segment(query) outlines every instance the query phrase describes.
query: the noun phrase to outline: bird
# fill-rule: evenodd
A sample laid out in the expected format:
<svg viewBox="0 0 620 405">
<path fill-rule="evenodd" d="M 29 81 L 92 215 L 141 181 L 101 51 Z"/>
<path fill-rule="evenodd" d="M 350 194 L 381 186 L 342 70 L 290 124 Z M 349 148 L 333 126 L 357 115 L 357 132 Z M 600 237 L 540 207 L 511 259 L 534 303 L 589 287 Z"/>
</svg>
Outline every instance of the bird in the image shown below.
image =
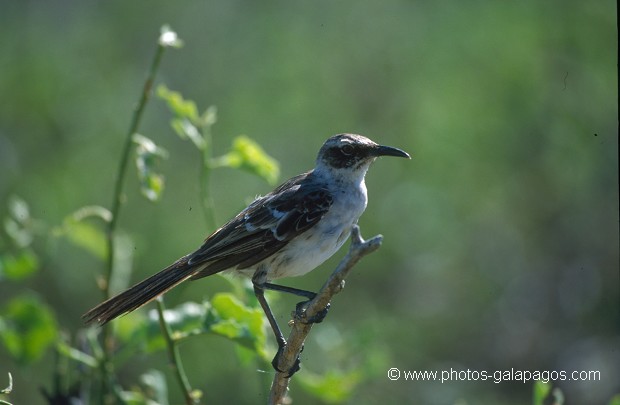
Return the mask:
<svg viewBox="0 0 620 405">
<path fill-rule="evenodd" d="M 286 345 L 286 341 L 264 296 L 264 290 L 272 290 L 294 294 L 310 300 L 317 295 L 312 292 L 271 283 L 275 279 L 304 275 L 320 265 L 338 251 L 349 237 L 352 229 L 366 208 L 368 199 L 365 176 L 372 163 L 380 156 L 410 158 L 409 154 L 398 148 L 381 145 L 361 135 L 344 133 L 329 137 L 319 150 L 314 168 L 289 179 L 264 196 L 260 196 L 234 217 L 207 237 L 198 249 L 182 257 L 164 269 L 89 310 L 82 317 L 86 323 L 97 323 L 101 325 L 142 306 L 185 281 L 198 279 L 222 272 L 240 274 L 251 278 L 256 296 L 276 337 L 278 352 L 272 364 L 277 371 L 277 358 Z M 327 312 L 327 308 L 309 322 L 320 322 Z M 290 375 L 297 370 L 288 370 Z"/>
</svg>

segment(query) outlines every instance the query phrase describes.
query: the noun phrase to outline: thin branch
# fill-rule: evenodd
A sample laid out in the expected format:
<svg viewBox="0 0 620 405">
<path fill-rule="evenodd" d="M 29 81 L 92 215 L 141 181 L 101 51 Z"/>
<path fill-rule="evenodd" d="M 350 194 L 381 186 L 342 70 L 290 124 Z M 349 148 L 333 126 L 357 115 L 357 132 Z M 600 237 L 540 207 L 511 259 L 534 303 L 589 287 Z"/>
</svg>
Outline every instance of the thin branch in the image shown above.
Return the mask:
<svg viewBox="0 0 620 405">
<path fill-rule="evenodd" d="M 133 135 L 137 132 L 147 103 L 151 97 L 152 89 L 156 74 L 160 64 L 162 56 L 166 46 L 160 42 L 157 47 L 157 49 L 150 66 L 148 74 L 143 87 L 139 101 L 134 110 L 128 131 L 127 131 L 124 145 L 115 182 L 113 202 L 111 212 L 112 214 L 111 219 L 108 223 L 107 236 L 108 250 L 107 265 L 103 287 L 104 291 L 104 299 L 110 298 L 110 281 L 113 271 L 114 247 L 114 235 L 116 230 L 123 199 L 123 188 L 128 164 L 133 142 Z"/>
<path fill-rule="evenodd" d="M 165 339 L 169 357 L 170 364 L 181 388 L 187 405 L 191 405 L 198 404 L 198 399 L 191 387 L 184 369 L 178 348 L 177 341 L 173 338 L 173 334 L 169 324 L 165 321 L 164 314 L 165 309 L 162 297 L 160 296 L 157 300 L 157 310 L 159 317 L 160 326 Z"/>
<path fill-rule="evenodd" d="M 277 372 L 273 380 L 268 404 L 275 405 L 287 403 L 286 398 L 290 379 L 286 370 L 292 369 L 300 354 L 305 340 L 314 324 L 306 322 L 326 308 L 333 296 L 344 288 L 344 280 L 355 265 L 362 257 L 378 249 L 382 242 L 382 236 L 378 235 L 366 241 L 361 237 L 359 228 L 356 224 L 351 231 L 351 245 L 347 254 L 342 260 L 318 293 L 316 297 L 308 303 L 303 312 L 294 312 L 294 320 L 287 344 L 280 357 L 277 366 L 279 370 L 285 370 L 285 372 Z"/>
<path fill-rule="evenodd" d="M 107 249 L 106 266 L 104 275 L 99 284 L 104 296 L 104 301 L 111 297 L 110 285 L 114 269 L 115 245 L 115 237 L 123 199 L 123 190 L 133 142 L 133 135 L 137 132 L 147 103 L 151 96 L 152 87 L 165 49 L 172 45 L 163 40 L 164 34 L 163 30 L 155 53 L 138 102 L 133 112 L 129 128 L 126 134 L 122 153 L 115 182 L 111 214 L 106 231 L 107 241 Z M 106 398 L 111 389 L 111 383 L 113 372 L 110 358 L 113 348 L 110 325 L 106 324 L 102 328 L 103 359 L 101 365 L 102 377 L 102 403 L 106 403 Z"/>
</svg>

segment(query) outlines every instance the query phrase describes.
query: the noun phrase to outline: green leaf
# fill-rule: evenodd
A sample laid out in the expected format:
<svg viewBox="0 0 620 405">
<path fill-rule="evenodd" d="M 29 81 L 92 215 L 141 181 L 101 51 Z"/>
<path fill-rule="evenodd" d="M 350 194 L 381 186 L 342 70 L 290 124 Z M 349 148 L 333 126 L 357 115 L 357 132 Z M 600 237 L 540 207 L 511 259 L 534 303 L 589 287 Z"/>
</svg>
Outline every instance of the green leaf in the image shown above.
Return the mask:
<svg viewBox="0 0 620 405">
<path fill-rule="evenodd" d="M 259 309 L 246 306 L 233 295 L 229 293 L 217 293 L 210 302 L 212 310 L 212 317 L 207 317 L 205 325 L 207 330 L 236 342 L 243 346 L 255 351 L 264 357 L 264 353 L 266 338 L 263 319 L 263 312 Z"/>
<path fill-rule="evenodd" d="M 154 201 L 159 200 L 164 188 L 164 179 L 163 175 L 150 172 L 142 178 L 142 192 L 149 200 Z"/>
<path fill-rule="evenodd" d="M 209 127 L 213 125 L 217 122 L 217 107 L 215 106 L 209 106 L 205 111 L 201 117 L 202 126 L 207 127 Z"/>
<path fill-rule="evenodd" d="M 234 139 L 232 147 L 230 152 L 220 157 L 213 160 L 212 165 L 215 167 L 222 166 L 242 169 L 258 176 L 264 179 L 270 184 L 275 184 L 279 176 L 279 165 L 276 160 L 271 157 L 255 142 L 247 136 L 242 135 Z"/>
<path fill-rule="evenodd" d="M 24 247 L 28 246 L 32 243 L 34 236 L 30 229 L 19 224 L 18 222 L 11 218 L 5 218 L 4 223 L 4 228 L 8 236 L 12 239 L 16 246 L 20 247 Z"/>
<path fill-rule="evenodd" d="M 329 370 L 326 374 L 321 376 L 312 374 L 306 372 L 299 376 L 298 382 L 305 390 L 326 403 L 339 403 L 349 400 L 355 389 L 362 379 L 362 372 L 357 370 L 352 371 L 345 373 L 338 371 Z"/>
<path fill-rule="evenodd" d="M 92 205 L 82 207 L 64 218 L 62 225 L 53 229 L 53 235 L 57 237 L 63 237 L 76 246 L 91 254 L 103 262 L 107 257 L 107 240 L 104 232 L 99 225 L 91 223 L 85 221 L 86 219 L 95 218 L 101 219 L 105 222 L 110 222 L 112 218 L 111 212 L 105 208 L 100 206 Z"/>
<path fill-rule="evenodd" d="M 189 333 L 197 329 L 200 329 L 206 317 L 207 310 L 206 306 L 193 302 L 187 302 L 173 309 L 166 309 L 164 312 L 164 318 L 168 325 L 173 329 L 175 333 Z M 154 310 L 150 315 L 157 317 L 156 313 Z"/>
<path fill-rule="evenodd" d="M 145 393 L 138 391 L 120 391 L 120 395 L 123 404 L 128 405 L 158 405 L 156 402 L 146 397 Z"/>
<path fill-rule="evenodd" d="M 200 117 L 198 110 L 194 101 L 184 99 L 181 93 L 170 90 L 163 84 L 157 88 L 157 95 L 166 102 L 174 117 L 171 121 L 171 126 L 181 139 L 190 139 L 199 150 L 204 151 L 207 147 L 207 141 L 205 137 L 205 131 L 209 129 L 217 120 L 217 109 L 213 106 L 209 107 Z"/>
<path fill-rule="evenodd" d="M 6 232 L 18 247 L 25 247 L 31 244 L 34 237 L 32 230 L 32 220 L 28 205 L 24 200 L 16 196 L 11 196 L 8 200 L 8 206 L 9 216 L 4 219 L 4 227 Z"/>
<path fill-rule="evenodd" d="M 7 253 L 0 256 L 0 280 L 5 277 L 8 279 L 16 281 L 22 280 L 28 277 L 37 271 L 39 267 L 38 259 L 35 253 L 29 249 L 25 249 L 14 255 L 14 254 Z"/>
<path fill-rule="evenodd" d="M 156 310 L 151 310 L 148 314 L 148 318 L 143 322 L 136 323 L 135 319 L 124 322 L 122 317 L 119 323 L 119 333 L 128 344 L 144 343 L 144 350 L 149 353 L 164 349 L 166 344 L 161 331 L 159 317 Z M 164 318 L 173 331 L 172 335 L 174 339 L 179 339 L 185 336 L 201 332 L 203 328 L 203 324 L 207 313 L 207 306 L 193 302 L 187 302 L 173 309 L 166 309 L 164 312 Z"/>
<path fill-rule="evenodd" d="M 156 201 L 160 198 L 164 188 L 164 176 L 156 171 L 156 166 L 160 158 L 167 158 L 167 152 L 163 149 L 155 145 L 153 141 L 143 135 L 137 134 L 133 134 L 133 141 L 137 144 L 136 151 L 136 165 L 141 186 L 141 191 L 144 196 L 151 201 Z"/>
<path fill-rule="evenodd" d="M 547 383 L 540 381 L 536 381 L 533 386 L 533 402 L 532 400 L 533 405 L 543 405 L 545 398 L 547 398 L 552 388 L 552 383 Z"/>
<path fill-rule="evenodd" d="M 189 138 L 199 150 L 204 150 L 206 147 L 206 142 L 204 138 L 196 126 L 187 118 L 173 118 L 171 121 L 171 126 L 181 139 L 185 139 Z"/>
<path fill-rule="evenodd" d="M 0 338 L 3 343 L 13 358 L 23 363 L 31 363 L 41 358 L 49 346 L 55 341 L 57 334 L 57 327 L 55 319 L 50 309 L 33 296 L 22 296 L 13 299 L 4 307 L 0 311 Z"/>
<path fill-rule="evenodd" d="M 188 119 L 191 123 L 198 124 L 200 120 L 196 104 L 191 100 L 185 100 L 182 95 L 178 92 L 170 90 L 163 84 L 158 86 L 157 91 L 157 95 L 166 102 L 169 108 L 176 117 Z"/>
<path fill-rule="evenodd" d="M 199 150 L 203 150 L 208 146 L 202 132 L 202 128 L 212 125 L 216 119 L 216 112 L 215 108 L 210 108 L 201 116 L 199 116 L 197 107 L 194 101 L 184 99 L 181 93 L 169 90 L 165 85 L 160 85 L 157 90 L 158 96 L 165 101 L 175 117 L 171 121 L 171 126 L 181 139 L 190 139 Z"/>
<path fill-rule="evenodd" d="M 79 247 L 92 254 L 100 260 L 105 260 L 107 256 L 107 244 L 104 232 L 95 225 L 82 221 L 74 215 L 70 215 L 64 219 L 62 227 L 59 231 L 59 235 L 66 237 L 70 242 Z"/>
<path fill-rule="evenodd" d="M 233 341 L 266 359 L 265 347 L 266 337 L 263 318 L 263 314 L 261 309 L 246 306 L 231 293 L 220 293 L 215 295 L 211 301 L 200 304 L 193 302 L 187 302 L 173 309 L 165 309 L 164 318 L 171 329 L 173 339 L 178 341 L 190 336 L 203 333 L 212 333 L 226 338 Z M 117 324 L 118 336 L 128 345 L 134 348 L 140 346 L 148 353 L 165 349 L 166 344 L 161 332 L 157 311 L 153 310 L 149 312 L 147 322 L 138 322 L 134 319 L 121 318 Z"/>
<path fill-rule="evenodd" d="M 8 206 L 10 215 L 14 219 L 19 223 L 23 224 L 27 223 L 30 219 L 30 214 L 28 205 L 24 200 L 17 196 L 11 196 L 8 200 Z"/>
</svg>

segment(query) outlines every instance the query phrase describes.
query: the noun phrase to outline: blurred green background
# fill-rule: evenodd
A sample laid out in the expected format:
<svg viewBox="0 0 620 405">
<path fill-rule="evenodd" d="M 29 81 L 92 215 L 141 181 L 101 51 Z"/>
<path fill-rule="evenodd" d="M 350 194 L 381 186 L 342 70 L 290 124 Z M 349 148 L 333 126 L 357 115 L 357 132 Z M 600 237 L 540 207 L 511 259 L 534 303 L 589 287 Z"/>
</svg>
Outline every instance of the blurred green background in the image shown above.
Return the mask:
<svg viewBox="0 0 620 405">
<path fill-rule="evenodd" d="M 390 366 L 406 370 L 600 370 L 601 381 L 559 382 L 569 404 L 605 404 L 620 388 L 620 322 L 618 232 L 618 109 L 616 2 L 610 1 L 371 1 L 255 2 L 251 1 L 125 2 L 121 1 L 0 1 L 0 201 L 4 218 L 10 197 L 16 195 L 28 202 L 32 216 L 51 228 L 83 205 L 110 205 L 123 139 L 162 25 L 168 22 L 185 42 L 183 49 L 167 51 L 157 79 L 203 106 L 217 105 L 219 122 L 212 128 L 215 154 L 225 153 L 235 135 L 247 134 L 281 163 L 282 180 L 312 167 L 317 150 L 326 138 L 340 132 L 359 133 L 410 152 L 414 160 L 382 159 L 368 173 L 369 206 L 360 223 L 363 235 L 384 234 L 384 247 L 358 264 L 343 293 L 335 298 L 327 321 L 315 328 L 302 356 L 303 372 L 321 374 L 333 369 L 363 369 L 362 381 L 354 390 L 349 403 L 492 404 L 529 404 L 533 384 L 517 382 L 412 382 L 387 380 Z M 130 175 L 120 226 L 132 239 L 135 282 L 197 247 L 207 233 L 198 205 L 199 154 L 173 134 L 165 104 L 156 98 L 148 105 L 141 131 L 170 152 L 161 166 L 168 184 L 161 203 L 151 204 L 140 196 L 134 174 Z M 0 310 L 14 297 L 25 293 L 50 306 L 60 330 L 72 335 L 82 327 L 80 315 L 100 300 L 95 278 L 104 265 L 65 240 L 44 233 L 33 242 L 40 262 L 37 273 L 20 282 L 0 278 Z M 200 337 L 181 346 L 192 385 L 205 391 L 205 403 L 264 403 L 266 377 L 254 367 L 241 364 L 231 343 L 216 337 Z M 8 397 L 15 405 L 44 403 L 38 387 L 52 387 L 52 351 L 33 364 L 18 364 L 0 346 L 0 386 L 4 387 L 8 370 L 14 375 L 14 392 Z M 218 223 L 223 223 L 256 195 L 272 189 L 264 181 L 239 171 L 217 170 L 211 184 Z M 230 286 L 217 277 L 183 286 L 168 294 L 168 306 L 205 298 Z M 165 352 L 138 358 L 119 372 L 129 386 L 149 367 L 169 372 Z M 342 253 L 311 274 L 284 284 L 317 290 Z M 280 298 L 275 306 L 281 324 L 286 322 L 295 299 Z M 296 404 L 315 401 L 293 380 L 291 388 Z M 169 378 L 171 403 L 181 402 L 174 379 Z"/>
</svg>

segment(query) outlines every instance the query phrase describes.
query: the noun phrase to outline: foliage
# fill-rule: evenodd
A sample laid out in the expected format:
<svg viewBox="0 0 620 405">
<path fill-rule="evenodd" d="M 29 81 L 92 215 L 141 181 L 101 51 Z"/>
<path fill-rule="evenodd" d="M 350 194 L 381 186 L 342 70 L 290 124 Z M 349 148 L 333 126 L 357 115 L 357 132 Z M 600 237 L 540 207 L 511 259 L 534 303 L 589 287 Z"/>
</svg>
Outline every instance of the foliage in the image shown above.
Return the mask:
<svg viewBox="0 0 620 405">
<path fill-rule="evenodd" d="M 163 310 L 159 316 L 150 317 L 147 322 L 126 324 L 117 338 L 124 342 L 126 352 L 140 349 L 147 353 L 169 349 L 188 403 L 198 402 L 202 393 L 189 387 L 176 346 L 183 338 L 210 333 L 223 337 L 257 354 L 262 361 L 267 362 L 265 330 L 261 308 L 249 307 L 231 293 L 220 293 L 202 304 L 187 302 L 174 309 Z M 51 346 L 55 345 L 59 355 L 94 370 L 103 370 L 102 375 L 89 374 L 105 382 L 117 379 L 110 375 L 107 328 L 103 329 L 102 340 L 90 339 L 92 353 L 70 345 L 59 337 L 59 329 L 53 312 L 34 295 L 24 294 L 13 299 L 0 310 L 0 334 L 2 343 L 12 357 L 22 363 L 37 362 Z M 7 253 L 0 256 L 0 276 L 18 282 L 32 275 L 38 268 L 38 258 L 29 246 L 35 237 L 27 203 L 22 198 L 12 197 L 9 201 L 9 216 L 5 220 L 5 231 L 14 243 L 16 253 Z M 50 233 L 57 237 L 62 237 L 103 262 L 112 254 L 103 230 L 84 220 L 94 217 L 102 219 L 105 224 L 113 224 L 120 211 L 118 205 L 111 211 L 99 206 L 86 206 L 65 217 L 62 225 L 50 228 Z M 170 124 L 179 137 L 191 140 L 196 148 L 203 152 L 209 148 L 210 127 L 216 122 L 215 107 L 210 107 L 199 117 L 194 101 L 184 99 L 180 93 L 171 91 L 161 84 L 157 94 L 166 101 L 174 115 Z M 148 96 L 143 96 L 137 110 L 128 136 L 135 145 L 135 161 L 142 194 L 152 202 L 160 200 L 164 190 L 164 176 L 155 169 L 159 159 L 167 159 L 168 153 L 145 135 L 136 133 Z M 214 160 L 203 159 L 202 164 L 209 169 L 223 167 L 238 168 L 255 174 L 271 183 L 276 181 L 278 174 L 278 163 L 266 154 L 259 145 L 246 136 L 235 138 L 231 151 Z M 167 383 L 163 373 L 152 369 L 140 377 L 144 389 L 128 390 L 120 386 L 109 387 L 97 393 L 105 403 L 111 401 L 113 396 L 127 404 L 164 404 L 168 402 Z M 181 43 L 170 27 L 162 27 L 158 50 L 151 73 L 155 73 L 163 49 L 170 46 L 179 47 Z M 113 264 L 103 283 L 106 292 L 115 268 Z M 50 402 L 70 394 L 56 393 L 46 395 Z M 122 162 L 117 184 L 122 185 L 126 165 Z M 90 386 L 93 382 L 81 381 L 81 385 Z M 12 391 L 10 385 L 2 394 Z M 114 233 L 114 225 L 107 232 Z M 115 196 L 115 201 L 120 201 L 120 196 Z"/>
<path fill-rule="evenodd" d="M 31 363 L 41 359 L 43 355 L 56 338 L 57 330 L 56 320 L 52 311 L 34 296 L 23 295 L 12 299 L 7 305 L 0 309 L 0 334 L 2 342 L 13 358 L 22 363 Z"/>
<path fill-rule="evenodd" d="M 133 134 L 133 140 L 136 145 L 136 156 L 135 160 L 141 187 L 142 194 L 148 199 L 152 201 L 157 201 L 162 195 L 164 187 L 164 176 L 155 171 L 155 167 L 157 163 L 158 158 L 166 159 L 168 155 L 165 150 L 157 146 L 149 139 L 139 134 Z"/>
<path fill-rule="evenodd" d="M 230 293 L 221 293 L 201 305 L 188 302 L 173 310 L 163 311 L 163 321 L 172 332 L 171 341 L 167 342 L 162 337 L 157 317 L 151 317 L 148 322 L 133 324 L 118 335 L 130 351 L 140 348 L 147 353 L 160 351 L 190 336 L 211 333 L 223 337 L 256 353 L 264 360 L 266 340 L 262 313 L 259 308 L 249 308 Z M 58 354 L 94 370 L 104 370 L 104 374 L 98 377 L 105 380 L 111 378 L 105 364 L 108 360 L 105 333 L 103 343 L 91 338 L 92 353 L 70 345 L 60 338 L 55 314 L 32 293 L 14 298 L 0 310 L 0 336 L 3 344 L 13 358 L 23 363 L 37 362 L 51 346 L 56 345 Z M 9 201 L 9 216 L 5 220 L 5 231 L 16 247 L 15 252 L 1 255 L 0 276 L 17 282 L 30 276 L 38 270 L 38 258 L 30 246 L 34 238 L 33 223 L 27 203 L 22 198 L 12 197 Z M 119 212 L 118 208 L 112 212 L 100 206 L 86 206 L 67 216 L 60 226 L 50 228 L 50 233 L 56 237 L 62 237 L 103 262 L 111 254 L 104 231 L 95 224 L 85 221 L 89 218 L 99 218 L 109 224 Z M 135 161 L 142 194 L 151 201 L 159 201 L 164 190 L 164 176 L 155 169 L 159 159 L 168 158 L 168 153 L 146 136 L 132 132 L 138 127 L 140 114 L 149 98 L 143 97 L 129 135 L 135 146 Z M 203 132 L 216 122 L 215 108 L 208 108 L 202 116 L 198 116 L 195 103 L 160 85 L 158 95 L 165 100 L 175 116 L 170 125 L 180 137 L 191 139 L 195 147 L 202 151 L 209 147 Z M 277 177 L 277 163 L 248 137 L 240 137 L 234 142 L 232 151 L 218 160 L 217 167 L 241 168 L 256 174 L 273 183 Z M 151 370 L 141 376 L 144 390 L 128 390 L 121 387 L 112 388 L 124 403 L 131 404 L 167 403 L 167 385 L 164 375 L 158 371 Z M 181 46 L 175 33 L 164 26 L 159 41 L 159 49 Z M 113 394 L 104 391 L 97 394 L 103 397 Z M 119 177 L 126 174 L 122 163 Z M 86 381 L 81 381 L 82 386 L 91 385 Z M 105 286 L 111 282 L 111 272 Z"/>
<path fill-rule="evenodd" d="M 213 167 L 223 167 L 238 168 L 249 172 L 255 174 L 264 179 L 271 184 L 275 184 L 279 176 L 279 168 L 277 162 L 268 156 L 259 145 L 246 136 L 239 136 L 233 140 L 231 151 L 221 157 L 214 159 Z"/>
<path fill-rule="evenodd" d="M 30 250 L 23 249 L 25 250 L 20 251 L 15 254 L 8 253 L 4 254 L 0 257 L 0 280 L 5 277 L 11 280 L 18 281 L 26 278 L 36 272 L 39 266 L 36 254 Z"/>
</svg>

